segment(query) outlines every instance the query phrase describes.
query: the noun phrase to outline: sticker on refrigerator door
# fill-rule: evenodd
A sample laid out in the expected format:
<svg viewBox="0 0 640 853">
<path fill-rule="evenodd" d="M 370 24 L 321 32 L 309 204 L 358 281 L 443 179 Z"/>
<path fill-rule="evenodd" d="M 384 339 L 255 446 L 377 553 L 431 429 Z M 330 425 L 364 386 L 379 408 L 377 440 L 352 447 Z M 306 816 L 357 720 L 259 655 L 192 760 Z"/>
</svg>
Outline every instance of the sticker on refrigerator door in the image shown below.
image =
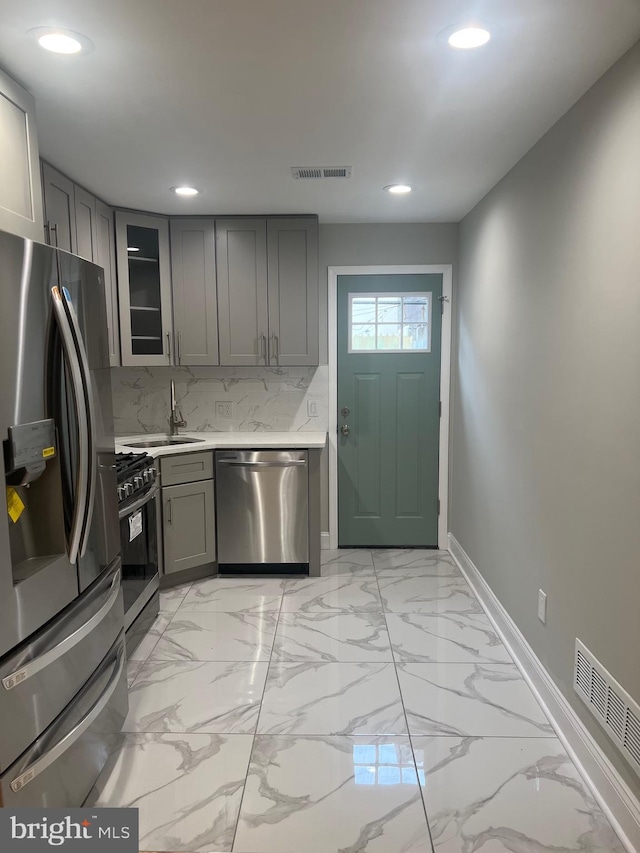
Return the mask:
<svg viewBox="0 0 640 853">
<path fill-rule="evenodd" d="M 129 542 L 133 541 L 138 536 L 143 533 L 143 524 L 142 509 L 134 514 L 129 519 Z"/>
<path fill-rule="evenodd" d="M 17 492 L 13 487 L 7 487 L 6 492 L 8 514 L 15 525 L 25 509 L 25 505 Z"/>
</svg>

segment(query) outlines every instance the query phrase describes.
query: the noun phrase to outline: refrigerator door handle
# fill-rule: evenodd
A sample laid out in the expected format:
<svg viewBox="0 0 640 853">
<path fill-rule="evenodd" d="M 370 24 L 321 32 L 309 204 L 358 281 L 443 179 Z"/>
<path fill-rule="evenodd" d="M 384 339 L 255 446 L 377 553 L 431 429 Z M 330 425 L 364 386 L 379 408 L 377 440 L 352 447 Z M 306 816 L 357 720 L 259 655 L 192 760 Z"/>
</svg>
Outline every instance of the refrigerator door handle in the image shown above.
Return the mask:
<svg viewBox="0 0 640 853">
<path fill-rule="evenodd" d="M 116 668 L 101 696 L 80 722 L 56 744 L 30 765 L 17 777 L 10 784 L 11 789 L 14 793 L 20 791 L 36 777 L 45 770 L 66 752 L 91 726 L 108 704 L 117 687 L 123 672 L 125 661 L 124 650 L 119 651 Z"/>
<path fill-rule="evenodd" d="M 92 522 L 95 500 L 97 476 L 96 422 L 93 390 L 87 354 L 76 313 L 69 292 L 62 287 L 65 303 L 76 344 L 77 353 L 82 375 L 89 429 L 88 465 L 89 475 L 89 481 L 88 494 L 82 534 L 79 551 L 81 558 L 85 554 Z"/>
<path fill-rule="evenodd" d="M 75 497 L 69 536 L 68 553 L 70 563 L 75 564 L 78 558 L 87 505 L 89 480 L 89 424 L 86 415 L 86 401 L 80 365 L 74 340 L 67 313 L 63 304 L 63 298 L 59 288 L 55 286 L 51 290 L 53 313 L 60 335 L 70 375 L 76 412 L 78 417 L 78 471 L 76 480 Z"/>
<path fill-rule="evenodd" d="M 92 632 L 97 625 L 106 617 L 117 601 L 120 590 L 121 571 L 118 570 L 112 580 L 108 599 L 93 616 L 72 634 L 16 671 L 2 679 L 2 684 L 6 690 L 10 690 L 42 670 L 60 658 L 79 643 Z"/>
</svg>

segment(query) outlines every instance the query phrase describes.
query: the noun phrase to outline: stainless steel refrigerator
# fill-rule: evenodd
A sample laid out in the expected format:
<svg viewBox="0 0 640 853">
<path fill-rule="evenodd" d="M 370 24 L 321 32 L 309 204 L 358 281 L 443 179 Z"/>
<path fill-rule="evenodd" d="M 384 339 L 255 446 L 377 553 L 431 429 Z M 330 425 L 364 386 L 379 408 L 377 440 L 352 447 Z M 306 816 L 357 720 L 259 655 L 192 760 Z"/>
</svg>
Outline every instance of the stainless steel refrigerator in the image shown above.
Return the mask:
<svg viewBox="0 0 640 853">
<path fill-rule="evenodd" d="M 102 269 L 71 254 L 0 231 L 0 437 L 2 441 L 7 507 L 0 520 L 0 806 L 80 806 L 115 746 L 127 711 L 123 605 L 120 584 L 120 542 L 117 503 L 110 373 Z"/>
</svg>

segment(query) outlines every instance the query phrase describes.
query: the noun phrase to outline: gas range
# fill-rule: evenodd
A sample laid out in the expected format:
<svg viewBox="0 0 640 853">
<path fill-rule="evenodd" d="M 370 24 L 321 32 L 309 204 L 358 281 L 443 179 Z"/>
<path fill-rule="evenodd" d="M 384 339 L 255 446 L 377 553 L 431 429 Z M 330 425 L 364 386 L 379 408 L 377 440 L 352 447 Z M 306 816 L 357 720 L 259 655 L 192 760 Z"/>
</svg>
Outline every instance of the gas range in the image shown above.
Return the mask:
<svg viewBox="0 0 640 853">
<path fill-rule="evenodd" d="M 116 457 L 116 470 L 122 563 L 122 585 L 125 613 L 126 643 L 129 656 L 149 629 L 159 611 L 159 573 L 161 562 L 159 479 L 153 457 L 145 453 L 118 453 Z"/>
<path fill-rule="evenodd" d="M 133 498 L 137 499 L 145 491 L 153 485 L 157 476 L 157 469 L 153 457 L 145 453 L 117 453 L 116 458 L 116 470 L 118 502 L 121 505 Z"/>
</svg>

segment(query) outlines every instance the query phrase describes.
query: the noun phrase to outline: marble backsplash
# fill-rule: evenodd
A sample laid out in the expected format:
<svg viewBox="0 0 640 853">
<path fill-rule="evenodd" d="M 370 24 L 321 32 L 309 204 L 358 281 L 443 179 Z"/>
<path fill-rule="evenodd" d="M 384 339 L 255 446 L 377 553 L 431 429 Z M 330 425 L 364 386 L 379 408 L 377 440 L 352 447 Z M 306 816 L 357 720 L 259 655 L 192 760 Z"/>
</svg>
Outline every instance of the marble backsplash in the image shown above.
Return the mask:
<svg viewBox="0 0 640 853">
<path fill-rule="evenodd" d="M 186 431 L 326 431 L 328 427 L 328 366 L 316 367 L 206 367 L 112 368 L 112 379 L 115 428 L 116 435 L 167 432 L 170 412 L 170 379 L 175 381 L 178 407 L 187 423 Z M 232 417 L 225 418 L 216 413 L 216 402 L 231 403 Z M 315 417 L 308 414 L 314 403 L 316 412 Z"/>
</svg>

